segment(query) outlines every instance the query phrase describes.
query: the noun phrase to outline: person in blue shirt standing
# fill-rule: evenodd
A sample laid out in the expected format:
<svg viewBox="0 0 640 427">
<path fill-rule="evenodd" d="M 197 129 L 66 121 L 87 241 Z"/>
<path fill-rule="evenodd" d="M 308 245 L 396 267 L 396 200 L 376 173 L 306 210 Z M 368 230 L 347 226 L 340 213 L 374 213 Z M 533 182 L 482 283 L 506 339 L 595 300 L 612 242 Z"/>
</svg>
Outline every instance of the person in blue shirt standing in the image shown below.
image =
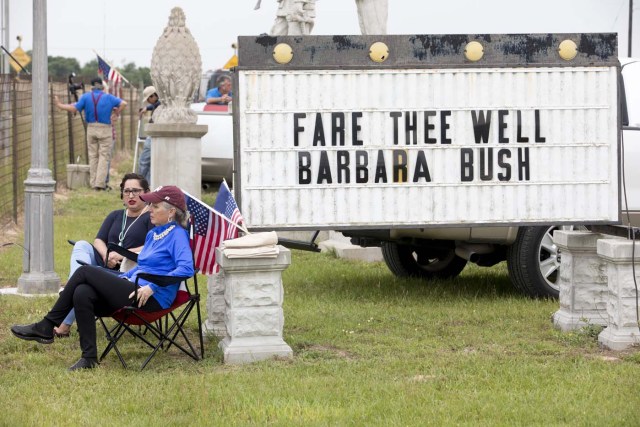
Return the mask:
<svg viewBox="0 0 640 427">
<path fill-rule="evenodd" d="M 221 75 L 218 79 L 216 83 L 217 87 L 211 89 L 207 92 L 206 97 L 206 104 L 229 104 L 232 100 L 232 86 L 230 77 L 225 75 Z"/>
<path fill-rule="evenodd" d="M 28 325 L 13 325 L 10 330 L 17 338 L 47 344 L 54 342 L 53 328 L 60 325 L 71 309 L 75 309 L 82 353 L 81 357 L 69 370 L 88 369 L 97 367 L 96 323 L 95 316 L 108 316 L 123 307 L 134 304 L 146 311 L 157 311 L 170 307 L 175 299 L 179 288 L 179 284 L 160 286 L 143 279 L 138 280 L 139 287 L 136 292 L 136 278 L 141 272 L 167 276 L 182 277 L 191 277 L 194 273 L 193 258 L 190 246 L 188 233 L 185 228 L 187 221 L 185 194 L 176 186 L 164 186 L 153 192 L 138 195 L 142 200 L 151 204 L 151 222 L 156 226 L 147 233 L 144 246 L 138 257 L 138 266 L 118 277 L 106 270 L 96 266 L 83 266 L 77 269 L 69 280 L 52 308 L 41 321 Z"/>
<path fill-rule="evenodd" d="M 92 90 L 82 95 L 76 104 L 62 104 L 56 95 L 53 100 L 57 108 L 73 113 L 84 111 L 87 124 L 87 142 L 90 171 L 90 186 L 96 190 L 103 190 L 107 189 L 108 170 L 112 152 L 112 115 L 118 116 L 128 103 L 113 95 L 103 92 L 103 82 L 99 76 L 91 80 Z"/>
</svg>

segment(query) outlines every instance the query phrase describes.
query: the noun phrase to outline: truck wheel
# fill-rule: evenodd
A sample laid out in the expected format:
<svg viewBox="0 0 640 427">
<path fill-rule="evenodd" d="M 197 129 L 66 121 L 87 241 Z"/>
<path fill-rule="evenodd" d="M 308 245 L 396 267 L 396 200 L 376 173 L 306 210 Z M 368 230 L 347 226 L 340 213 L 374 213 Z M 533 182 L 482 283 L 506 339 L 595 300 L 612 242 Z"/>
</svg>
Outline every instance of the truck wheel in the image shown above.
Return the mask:
<svg viewBox="0 0 640 427">
<path fill-rule="evenodd" d="M 392 242 L 383 242 L 381 249 L 385 262 L 393 274 L 399 277 L 419 277 L 427 279 L 438 279 L 451 278 L 457 276 L 464 268 L 467 262 L 466 260 L 457 256 L 453 249 L 436 250 L 431 248 L 424 248 L 407 245 L 403 245 Z"/>
<path fill-rule="evenodd" d="M 515 242 L 507 249 L 507 260 L 509 275 L 514 287 L 526 295 L 540 298 L 558 298 L 559 294 L 560 260 L 560 253 L 552 238 L 554 231 L 560 229 L 572 230 L 574 226 L 554 226 L 550 227 L 545 226 L 541 227 L 520 227 Z"/>
</svg>

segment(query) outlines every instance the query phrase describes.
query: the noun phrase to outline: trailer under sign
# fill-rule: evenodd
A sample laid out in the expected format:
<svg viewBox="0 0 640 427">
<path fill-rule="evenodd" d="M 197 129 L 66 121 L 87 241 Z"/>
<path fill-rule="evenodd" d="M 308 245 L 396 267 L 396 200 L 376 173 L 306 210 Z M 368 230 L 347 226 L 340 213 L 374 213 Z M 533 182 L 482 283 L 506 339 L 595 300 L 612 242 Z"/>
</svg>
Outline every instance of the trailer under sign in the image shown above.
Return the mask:
<svg viewBox="0 0 640 427">
<path fill-rule="evenodd" d="M 527 51 L 531 60 L 514 66 L 511 56 L 518 51 L 502 52 L 491 44 L 506 46 L 509 36 L 494 36 L 486 45 L 486 62 L 471 63 L 453 50 L 421 59 L 393 57 L 394 47 L 400 52 L 410 51 L 402 43 L 412 43 L 410 36 L 385 36 L 390 51 L 389 62 L 379 66 L 363 55 L 372 37 L 354 36 L 349 57 L 329 37 L 274 37 L 274 43 L 290 43 L 297 62 L 276 64 L 263 38 L 240 37 L 240 66 L 236 71 L 236 96 L 234 100 L 236 195 L 247 223 L 254 229 L 327 229 L 419 227 L 478 224 L 615 223 L 620 219 L 618 65 L 616 57 L 599 58 L 579 56 L 573 61 L 563 60 L 549 47 L 546 54 Z M 335 57 L 352 58 L 340 67 Z M 545 39 L 552 43 L 567 37 L 560 35 Z M 252 53 L 245 66 L 243 51 Z"/>
</svg>

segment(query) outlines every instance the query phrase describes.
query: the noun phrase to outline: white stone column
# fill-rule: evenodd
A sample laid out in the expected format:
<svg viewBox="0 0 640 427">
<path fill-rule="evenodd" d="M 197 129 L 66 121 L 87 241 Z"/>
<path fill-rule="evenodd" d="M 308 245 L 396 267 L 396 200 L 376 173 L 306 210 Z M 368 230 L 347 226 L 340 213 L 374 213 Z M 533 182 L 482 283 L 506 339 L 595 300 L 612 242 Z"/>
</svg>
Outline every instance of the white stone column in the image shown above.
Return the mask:
<svg viewBox="0 0 640 427">
<path fill-rule="evenodd" d="M 151 159 L 151 180 L 150 184 L 152 189 L 156 188 L 161 185 L 175 185 L 195 197 L 200 198 L 201 190 L 201 137 L 207 133 L 208 125 L 201 125 L 184 123 L 168 124 L 153 123 L 146 126 L 145 130 L 152 140 Z"/>
<path fill-rule="evenodd" d="M 606 326 L 608 320 L 606 305 L 608 293 L 607 286 L 607 278 L 603 261 L 596 252 L 597 241 L 603 237 L 599 234 L 586 231 L 558 231 L 554 233 L 554 242 L 561 251 L 561 261 L 559 283 L 560 294 L 559 298 L 560 308 L 553 316 L 553 322 L 556 327 L 564 331 L 573 330 L 591 324 Z"/>
<path fill-rule="evenodd" d="M 226 311 L 224 271 L 219 272 L 221 273 L 208 275 L 207 298 L 206 304 L 207 310 L 207 318 L 203 325 L 203 333 L 206 335 L 212 335 L 223 339 L 226 335 L 225 315 Z"/>
<path fill-rule="evenodd" d="M 608 279 L 608 288 L 609 296 L 607 305 L 608 325 L 599 335 L 598 340 L 601 345 L 613 350 L 624 350 L 635 344 L 640 344 L 640 327 L 637 321 L 636 290 L 634 281 L 632 261 L 633 242 L 629 240 L 613 239 L 600 239 L 597 244 L 597 253 L 605 262 Z M 636 281 L 640 282 L 640 244 L 636 244 L 634 256 L 636 267 Z"/>
<path fill-rule="evenodd" d="M 225 290 L 225 299 L 226 303 L 225 318 L 227 336 L 218 344 L 224 355 L 224 362 L 234 364 L 247 363 L 275 357 L 292 357 L 292 350 L 283 339 L 283 330 L 284 326 L 282 272 L 291 264 L 291 252 L 279 245 L 279 256 L 273 259 L 227 259 L 220 248 L 215 251 L 221 267 Z"/>
</svg>

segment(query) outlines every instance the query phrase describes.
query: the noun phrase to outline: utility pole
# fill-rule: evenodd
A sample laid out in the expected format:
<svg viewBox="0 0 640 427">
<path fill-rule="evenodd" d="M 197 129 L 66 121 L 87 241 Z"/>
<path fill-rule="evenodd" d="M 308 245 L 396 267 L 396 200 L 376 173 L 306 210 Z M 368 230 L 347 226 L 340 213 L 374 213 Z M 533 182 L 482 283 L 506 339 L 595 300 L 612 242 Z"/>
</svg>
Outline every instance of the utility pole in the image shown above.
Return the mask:
<svg viewBox="0 0 640 427">
<path fill-rule="evenodd" d="M 633 0 L 629 0 L 629 14 L 628 35 L 628 57 L 632 57 L 632 39 L 633 33 L 632 29 L 633 11 Z"/>
<path fill-rule="evenodd" d="M 10 50 L 9 41 L 10 34 L 9 33 L 9 0 L 2 0 L 2 45 L 8 50 Z M 0 74 L 10 74 L 9 56 L 7 54 L 3 54 L 2 57 L 3 58 L 1 67 Z"/>
<path fill-rule="evenodd" d="M 18 292 L 24 294 L 49 294 L 57 292 L 61 282 L 53 268 L 54 263 L 53 240 L 53 195 L 55 188 L 55 182 L 48 167 L 48 69 L 47 46 L 47 0 L 33 0 L 33 27 L 32 128 L 31 167 L 28 172 L 25 182 L 25 254 L 23 258 L 23 272 L 18 281 Z"/>
</svg>

